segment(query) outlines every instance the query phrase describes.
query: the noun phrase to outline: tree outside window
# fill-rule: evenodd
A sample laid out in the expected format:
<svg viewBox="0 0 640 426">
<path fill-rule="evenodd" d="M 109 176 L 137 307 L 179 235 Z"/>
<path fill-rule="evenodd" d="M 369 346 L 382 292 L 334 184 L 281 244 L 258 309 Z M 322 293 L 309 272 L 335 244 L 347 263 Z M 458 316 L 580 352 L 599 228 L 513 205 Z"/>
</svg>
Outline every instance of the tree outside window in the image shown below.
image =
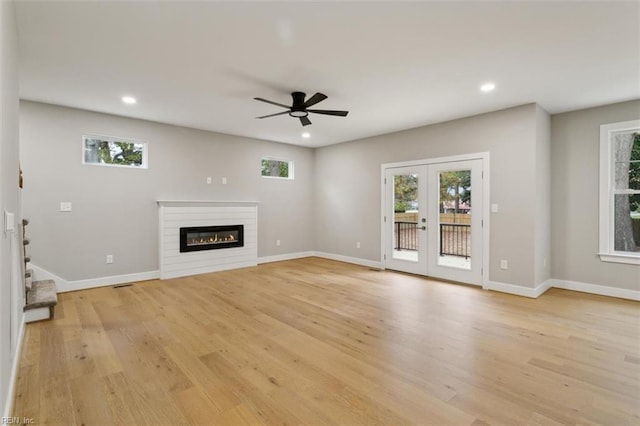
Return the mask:
<svg viewBox="0 0 640 426">
<path fill-rule="evenodd" d="M 640 252 L 640 133 L 623 132 L 613 135 L 614 174 L 613 183 L 614 205 L 614 250 L 625 252 Z"/>
<path fill-rule="evenodd" d="M 293 161 L 287 160 L 282 160 L 270 158 L 262 158 L 261 163 L 261 176 L 265 177 L 280 178 L 289 179 L 293 179 Z"/>
<path fill-rule="evenodd" d="M 85 164 L 120 166 L 146 168 L 146 143 L 139 141 L 98 136 L 83 136 L 83 159 Z"/>
<path fill-rule="evenodd" d="M 460 208 L 461 204 L 471 207 L 471 170 L 462 170 L 458 171 L 449 171 L 440 173 L 440 211 L 445 212 L 445 205 L 452 202 L 454 213 L 460 213 L 461 209 Z"/>
</svg>

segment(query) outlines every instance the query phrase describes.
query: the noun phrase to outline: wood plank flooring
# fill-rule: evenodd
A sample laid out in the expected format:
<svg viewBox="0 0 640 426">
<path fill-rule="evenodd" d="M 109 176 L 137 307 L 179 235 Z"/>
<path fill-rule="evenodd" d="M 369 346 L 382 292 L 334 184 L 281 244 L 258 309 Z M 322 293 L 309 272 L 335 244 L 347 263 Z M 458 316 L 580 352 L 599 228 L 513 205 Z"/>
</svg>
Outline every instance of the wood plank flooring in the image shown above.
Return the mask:
<svg viewBox="0 0 640 426">
<path fill-rule="evenodd" d="M 229 424 L 391 425 L 404 424 L 466 425 L 569 424 L 640 425 L 640 303 L 555 289 L 535 300 L 386 271 L 380 271 L 318 258 L 309 258 L 166 281 L 148 281 L 121 288 L 108 287 L 61 294 L 55 320 L 27 325 L 14 406 L 14 416 L 32 418 L 37 425 L 200 425 Z"/>
</svg>

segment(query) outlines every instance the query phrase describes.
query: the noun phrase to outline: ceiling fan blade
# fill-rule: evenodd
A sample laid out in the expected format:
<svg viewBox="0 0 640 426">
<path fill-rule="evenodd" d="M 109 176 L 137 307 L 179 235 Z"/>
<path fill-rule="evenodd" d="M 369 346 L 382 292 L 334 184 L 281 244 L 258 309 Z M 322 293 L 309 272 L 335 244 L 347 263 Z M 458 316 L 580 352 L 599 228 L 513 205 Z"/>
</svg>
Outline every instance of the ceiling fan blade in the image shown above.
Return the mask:
<svg viewBox="0 0 640 426">
<path fill-rule="evenodd" d="M 256 97 L 253 99 L 260 101 L 268 103 L 274 105 L 282 107 L 289 109 L 290 107 L 290 106 L 282 104 L 268 100 L 262 98 Z"/>
<path fill-rule="evenodd" d="M 278 116 L 279 115 L 287 114 L 290 112 L 288 111 L 284 111 L 282 112 L 273 114 L 257 117 L 255 118 L 260 119 L 262 119 L 270 117 Z"/>
<path fill-rule="evenodd" d="M 310 106 L 314 105 L 328 98 L 327 97 L 327 96 L 323 94 L 318 92 L 319 93 L 316 93 L 304 103 L 304 107 L 306 108 Z"/>
<path fill-rule="evenodd" d="M 312 113 L 328 115 L 339 116 L 343 116 L 343 117 L 348 115 L 348 111 L 332 110 L 323 110 L 307 109 L 307 111 Z"/>
<path fill-rule="evenodd" d="M 299 117 L 300 121 L 303 127 L 304 126 L 310 125 L 312 124 L 308 117 L 304 116 L 305 117 Z"/>
</svg>

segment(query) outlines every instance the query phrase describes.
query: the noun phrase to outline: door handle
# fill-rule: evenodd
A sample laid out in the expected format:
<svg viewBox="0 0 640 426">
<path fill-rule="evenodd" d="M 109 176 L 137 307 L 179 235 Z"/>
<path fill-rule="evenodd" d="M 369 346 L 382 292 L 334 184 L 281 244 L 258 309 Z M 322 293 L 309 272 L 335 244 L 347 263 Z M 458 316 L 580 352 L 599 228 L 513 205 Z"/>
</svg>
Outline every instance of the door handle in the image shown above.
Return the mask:
<svg viewBox="0 0 640 426">
<path fill-rule="evenodd" d="M 422 225 L 424 226 L 416 226 L 417 229 L 426 230 L 426 226 Z"/>
</svg>

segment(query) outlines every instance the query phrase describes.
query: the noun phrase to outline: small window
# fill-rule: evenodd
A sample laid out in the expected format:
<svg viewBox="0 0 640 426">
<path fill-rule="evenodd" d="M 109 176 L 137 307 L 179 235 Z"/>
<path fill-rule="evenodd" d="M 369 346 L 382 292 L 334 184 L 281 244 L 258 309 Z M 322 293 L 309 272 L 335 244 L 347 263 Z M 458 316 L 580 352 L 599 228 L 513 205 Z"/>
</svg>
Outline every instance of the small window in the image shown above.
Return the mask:
<svg viewBox="0 0 640 426">
<path fill-rule="evenodd" d="M 262 177 L 272 178 L 293 179 L 294 177 L 293 161 L 289 160 L 278 159 L 270 158 L 262 158 L 261 163 L 261 173 Z"/>
<path fill-rule="evenodd" d="M 146 142 L 130 139 L 109 137 L 105 136 L 83 135 L 83 164 L 126 167 L 139 168 L 147 168 L 147 146 Z"/>
<path fill-rule="evenodd" d="M 602 261 L 625 263 L 640 264 L 640 120 L 626 122 L 601 125 L 600 160 L 600 257 Z"/>
</svg>

